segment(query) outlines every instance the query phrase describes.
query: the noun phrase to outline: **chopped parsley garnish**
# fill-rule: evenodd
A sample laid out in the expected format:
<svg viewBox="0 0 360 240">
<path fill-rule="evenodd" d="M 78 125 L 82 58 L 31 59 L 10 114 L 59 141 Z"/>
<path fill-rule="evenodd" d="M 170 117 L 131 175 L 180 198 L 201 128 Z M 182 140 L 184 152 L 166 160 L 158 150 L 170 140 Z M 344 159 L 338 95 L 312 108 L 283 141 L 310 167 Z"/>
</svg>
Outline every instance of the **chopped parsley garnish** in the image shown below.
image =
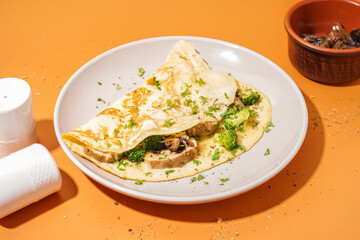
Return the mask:
<svg viewBox="0 0 360 240">
<path fill-rule="evenodd" d="M 226 92 L 224 94 L 226 99 L 229 99 L 229 97 Z"/>
<path fill-rule="evenodd" d="M 159 156 L 158 159 L 160 160 L 161 159 L 165 159 L 165 157 Z"/>
<path fill-rule="evenodd" d="M 206 84 L 205 80 L 204 82 L 202 78 L 199 78 L 201 79 L 194 81 L 200 86 L 201 86 Z"/>
<path fill-rule="evenodd" d="M 128 164 L 128 162 L 125 163 L 121 160 L 117 161 L 118 164 L 117 169 L 123 171 L 127 170 L 126 169 L 121 167 L 121 166 L 126 167 Z"/>
<path fill-rule="evenodd" d="M 152 175 L 152 172 L 148 172 L 144 174 L 147 176 Z"/>
<path fill-rule="evenodd" d="M 185 97 L 186 96 L 190 94 L 190 91 L 188 87 L 186 87 L 186 88 L 181 94 L 181 96 Z"/>
<path fill-rule="evenodd" d="M 116 127 L 114 130 L 114 134 L 116 135 L 120 132 L 119 131 Z"/>
<path fill-rule="evenodd" d="M 267 122 L 264 128 L 264 130 L 266 133 L 270 131 L 271 130 L 270 127 L 275 127 L 275 125 L 270 121 L 268 122 Z"/>
<path fill-rule="evenodd" d="M 201 137 L 199 136 L 193 136 L 196 141 L 200 141 Z"/>
<path fill-rule="evenodd" d="M 167 170 L 166 169 L 165 174 L 169 174 L 174 172 L 176 170 Z"/>
<path fill-rule="evenodd" d="M 116 90 L 120 90 L 121 88 L 120 84 L 116 84 Z"/>
<path fill-rule="evenodd" d="M 164 126 L 171 127 L 172 125 L 171 121 L 172 119 L 171 118 L 167 120 L 164 124 Z"/>
<path fill-rule="evenodd" d="M 93 141 L 98 142 L 98 139 L 96 138 L 93 139 L 95 140 Z"/>
<path fill-rule="evenodd" d="M 264 156 L 266 156 L 270 154 L 270 150 L 271 149 L 267 148 L 265 154 L 264 152 Z"/>
<path fill-rule="evenodd" d="M 239 145 L 238 144 L 237 149 L 242 151 L 246 151 L 246 147 L 243 145 Z"/>
<path fill-rule="evenodd" d="M 145 71 L 141 66 L 138 71 L 139 71 L 139 74 L 137 74 L 141 77 L 144 75 Z"/>
<path fill-rule="evenodd" d="M 185 84 L 187 88 L 191 88 L 193 86 L 191 85 L 186 84 L 188 83 L 183 83 Z"/>
<path fill-rule="evenodd" d="M 107 143 L 107 148 L 110 148 L 112 145 L 109 143 Z"/>
<path fill-rule="evenodd" d="M 161 86 L 158 80 L 157 81 L 155 76 L 154 78 L 154 81 L 156 85 L 156 87 L 160 90 L 161 90 Z"/>
<path fill-rule="evenodd" d="M 198 107 L 198 105 L 194 104 L 191 108 L 191 113 L 192 115 L 196 115 L 198 112 L 197 113 Z"/>
<path fill-rule="evenodd" d="M 98 98 L 97 101 L 102 102 L 103 101 L 102 98 Z"/>
<path fill-rule="evenodd" d="M 235 148 L 231 151 L 231 154 L 235 156 L 235 155 L 238 150 L 239 149 Z"/>
<path fill-rule="evenodd" d="M 229 180 L 229 178 L 221 178 L 220 181 L 224 183 L 225 182 Z"/>
<path fill-rule="evenodd" d="M 204 184 L 206 185 L 210 182 L 205 181 Z"/>
<path fill-rule="evenodd" d="M 97 84 L 101 86 L 103 84 L 101 82 L 97 82 L 99 83 Z"/>
<path fill-rule="evenodd" d="M 213 103 L 211 107 L 209 109 L 210 112 L 217 112 L 215 111 L 220 110 L 220 107 L 215 105 L 215 103 Z"/>
<path fill-rule="evenodd" d="M 192 100 L 187 99 L 185 100 L 184 101 L 184 105 L 189 106 L 190 106 L 190 105 L 192 102 Z"/>
<path fill-rule="evenodd" d="M 138 125 L 138 123 L 136 123 L 132 118 L 127 126 L 127 124 L 123 127 L 126 129 L 130 129 L 133 127 L 131 126 Z"/>
<path fill-rule="evenodd" d="M 178 105 L 174 104 L 173 104 L 171 99 L 167 99 L 167 110 L 169 110 L 174 107 L 180 107 Z M 177 101 L 175 102 L 180 102 L 180 100 L 179 99 L 175 99 L 174 102 Z"/>
<path fill-rule="evenodd" d="M 220 116 L 222 117 L 236 114 L 238 111 L 238 105 L 236 104 L 232 107 L 228 107 L 226 112 L 221 114 Z"/>
<path fill-rule="evenodd" d="M 199 181 L 205 178 L 204 177 L 204 176 L 200 174 L 199 173 L 198 177 L 195 176 L 191 178 L 191 182 Z"/>
<path fill-rule="evenodd" d="M 167 99 L 167 108 L 169 111 L 172 107 L 172 103 L 171 99 Z"/>
<path fill-rule="evenodd" d="M 114 155 L 115 161 L 119 161 L 119 155 L 117 154 Z"/>
<path fill-rule="evenodd" d="M 199 97 L 201 100 L 201 104 L 204 105 L 207 101 L 205 97 L 201 96 Z"/>
<path fill-rule="evenodd" d="M 215 119 L 217 119 L 214 114 L 208 111 L 205 111 L 205 114 Z"/>
<path fill-rule="evenodd" d="M 185 60 L 187 60 L 187 58 L 183 56 L 178 56 L 181 58 Z"/>
<path fill-rule="evenodd" d="M 140 180 L 136 180 L 135 183 L 137 185 L 142 185 L 143 184 Z"/>
<path fill-rule="evenodd" d="M 201 163 L 201 161 L 194 159 L 193 162 L 195 165 L 200 165 Z"/>
<path fill-rule="evenodd" d="M 219 152 L 220 154 L 219 149 L 218 147 L 217 149 L 215 149 L 214 153 L 211 157 L 212 160 L 218 160 L 219 158 Z"/>
</svg>

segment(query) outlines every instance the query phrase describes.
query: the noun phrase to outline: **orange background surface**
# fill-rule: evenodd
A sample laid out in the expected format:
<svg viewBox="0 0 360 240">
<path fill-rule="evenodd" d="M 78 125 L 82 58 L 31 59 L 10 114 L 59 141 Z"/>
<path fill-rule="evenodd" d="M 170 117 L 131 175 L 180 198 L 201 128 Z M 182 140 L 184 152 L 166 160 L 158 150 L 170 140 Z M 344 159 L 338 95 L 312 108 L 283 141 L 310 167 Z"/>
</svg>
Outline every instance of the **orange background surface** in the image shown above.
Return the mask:
<svg viewBox="0 0 360 240">
<path fill-rule="evenodd" d="M 107 1 L 10 1 L 0 0 L 0 77 L 16 77 L 24 79 L 30 84 L 33 94 L 33 105 L 39 141 L 50 150 L 61 171 L 64 184 L 59 192 L 48 197 L 0 220 L 0 239 L 209 239 L 360 239 L 360 79 L 346 85 L 330 86 L 311 81 L 299 74 L 289 61 L 287 54 L 287 35 L 282 22 L 286 12 L 297 0 L 267 0 L 245 1 L 241 0 L 205 1 L 184 0 L 180 1 Z M 262 185 L 244 194 L 225 200 L 207 204 L 183 206 L 160 204 L 134 199 L 108 189 L 87 177 L 69 160 L 58 144 L 53 127 L 53 111 L 59 93 L 66 82 L 77 69 L 100 53 L 120 45 L 140 39 L 170 35 L 188 35 L 214 38 L 235 43 L 260 53 L 277 64 L 289 74 L 300 88 L 306 100 L 309 116 L 308 132 L 302 147 L 290 164 L 276 176 Z"/>
</svg>

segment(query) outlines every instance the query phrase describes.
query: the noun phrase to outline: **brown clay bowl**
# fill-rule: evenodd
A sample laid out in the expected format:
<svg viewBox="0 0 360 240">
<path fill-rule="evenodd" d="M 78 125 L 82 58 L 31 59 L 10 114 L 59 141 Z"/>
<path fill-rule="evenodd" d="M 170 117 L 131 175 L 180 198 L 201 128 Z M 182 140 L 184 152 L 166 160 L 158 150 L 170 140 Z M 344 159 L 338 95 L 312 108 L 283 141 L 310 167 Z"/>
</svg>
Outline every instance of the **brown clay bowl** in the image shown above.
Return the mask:
<svg viewBox="0 0 360 240">
<path fill-rule="evenodd" d="M 360 77 L 360 48 L 350 49 L 332 49 L 317 46 L 303 40 L 299 35 L 306 33 L 321 35 L 326 35 L 334 24 L 341 23 L 348 32 L 360 28 L 360 3 L 355 1 L 347 0 L 305 0 L 296 4 L 288 10 L 285 19 L 285 28 L 288 34 L 288 53 L 291 62 L 298 71 L 307 78 L 320 82 L 330 84 L 336 84 L 348 82 L 356 79 Z"/>
</svg>

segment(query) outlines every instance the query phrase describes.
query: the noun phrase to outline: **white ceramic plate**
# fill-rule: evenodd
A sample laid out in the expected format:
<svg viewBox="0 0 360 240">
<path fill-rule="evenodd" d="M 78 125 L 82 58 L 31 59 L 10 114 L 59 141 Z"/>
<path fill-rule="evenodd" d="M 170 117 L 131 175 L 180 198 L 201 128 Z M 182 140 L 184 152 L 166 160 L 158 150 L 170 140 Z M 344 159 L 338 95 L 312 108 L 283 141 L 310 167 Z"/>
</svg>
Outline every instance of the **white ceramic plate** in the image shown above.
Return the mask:
<svg viewBox="0 0 360 240">
<path fill-rule="evenodd" d="M 69 158 L 86 174 L 98 182 L 118 192 L 141 199 L 157 202 L 176 204 L 188 204 L 209 202 L 227 198 L 247 191 L 263 183 L 281 171 L 293 158 L 303 143 L 307 128 L 307 108 L 303 97 L 299 89 L 293 81 L 282 69 L 266 58 L 252 51 L 240 46 L 219 40 L 195 37 L 181 37 L 176 36 L 147 39 L 130 43 L 117 47 L 98 56 L 79 69 L 66 83 L 59 96 L 55 107 L 54 120 L 56 134 L 61 146 Z M 266 133 L 254 147 L 234 161 L 228 162 L 202 173 L 205 179 L 191 183 L 191 177 L 167 182 L 156 183 L 146 182 L 142 185 L 135 185 L 134 181 L 121 179 L 103 170 L 69 150 L 61 139 L 61 134 L 74 129 L 91 119 L 121 96 L 141 86 L 143 81 L 138 75 L 138 69 L 142 66 L 146 70 L 145 77 L 155 72 L 165 61 L 168 53 L 178 39 L 183 39 L 193 44 L 212 69 L 231 73 L 235 78 L 245 83 L 249 83 L 263 92 L 269 97 L 272 105 L 272 122 L 276 125 L 270 132 Z M 230 178 L 227 182 L 221 184 L 220 178 Z M 271 152 L 268 156 L 263 156 L 268 147 Z M 106 104 L 99 102 L 98 98 L 105 100 Z M 117 83 L 121 86 L 121 90 L 116 89 Z"/>
</svg>

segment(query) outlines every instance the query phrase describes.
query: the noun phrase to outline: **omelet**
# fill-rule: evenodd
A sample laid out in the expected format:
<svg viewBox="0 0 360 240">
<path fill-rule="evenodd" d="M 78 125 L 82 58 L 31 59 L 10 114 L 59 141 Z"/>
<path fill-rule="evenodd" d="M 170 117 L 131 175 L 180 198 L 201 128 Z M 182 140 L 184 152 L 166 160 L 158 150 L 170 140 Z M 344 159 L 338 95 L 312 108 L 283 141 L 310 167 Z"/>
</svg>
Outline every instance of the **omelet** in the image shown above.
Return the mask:
<svg viewBox="0 0 360 240">
<path fill-rule="evenodd" d="M 238 82 L 231 74 L 212 70 L 192 45 L 180 39 L 169 52 L 166 62 L 153 74 L 145 80 L 143 86 L 124 96 L 88 122 L 74 130 L 63 134 L 62 139 L 71 150 L 94 163 L 99 167 L 121 178 L 143 181 L 165 181 L 190 176 L 219 165 L 250 149 L 262 136 L 265 124 L 271 120 L 271 105 L 269 99 L 262 93 L 251 86 Z M 236 148 L 229 151 L 219 139 L 218 135 L 226 132 L 228 126 L 224 126 L 224 117 L 234 106 L 240 109 L 245 108 L 244 104 L 239 100 L 241 95 L 247 91 L 253 91 L 257 93 L 257 103 L 245 107 L 255 114 L 247 124 L 253 124 L 236 131 Z M 165 149 L 146 149 L 146 140 L 154 136 L 160 136 L 158 141 L 162 143 Z M 141 161 L 131 161 L 129 153 L 139 148 L 146 150 Z"/>
</svg>

